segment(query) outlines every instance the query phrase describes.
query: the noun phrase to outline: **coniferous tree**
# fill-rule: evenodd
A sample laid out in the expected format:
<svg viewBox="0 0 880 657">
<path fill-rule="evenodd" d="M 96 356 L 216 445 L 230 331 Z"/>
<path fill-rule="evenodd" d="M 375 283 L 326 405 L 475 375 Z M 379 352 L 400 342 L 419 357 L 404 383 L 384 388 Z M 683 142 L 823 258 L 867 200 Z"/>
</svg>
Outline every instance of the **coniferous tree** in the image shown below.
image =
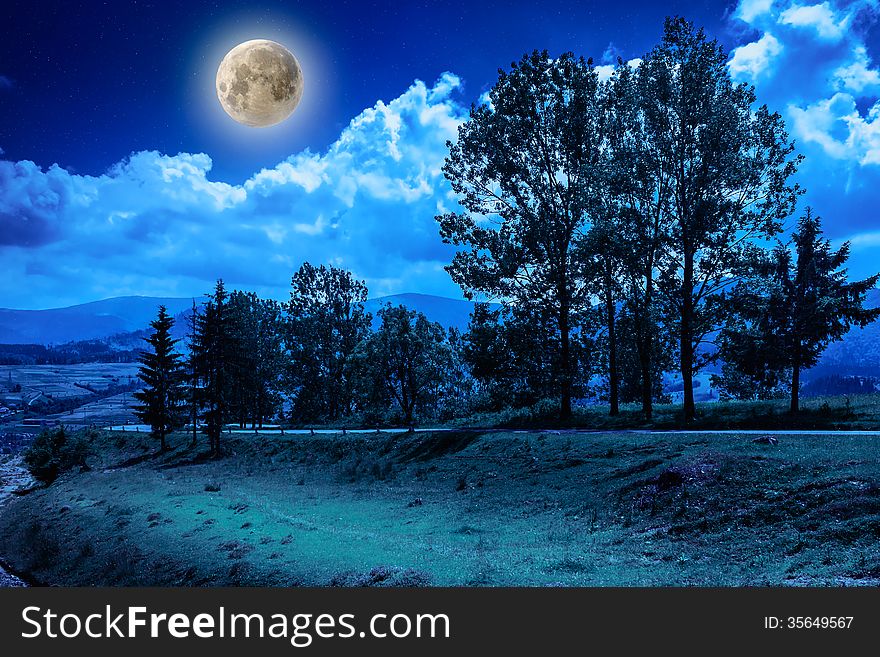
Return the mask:
<svg viewBox="0 0 880 657">
<path fill-rule="evenodd" d="M 232 347 L 229 333 L 228 306 L 228 295 L 222 280 L 218 280 L 214 291 L 205 305 L 204 310 L 196 319 L 196 330 L 193 342 L 193 356 L 195 365 L 201 384 L 201 401 L 204 430 L 208 437 L 210 450 L 214 455 L 219 454 L 221 434 L 230 417 L 230 366 Z"/>
<path fill-rule="evenodd" d="M 171 332 L 174 322 L 164 306 L 160 306 L 156 319 L 151 322 L 153 333 L 145 339 L 151 349 L 142 352 L 139 358 L 140 366 L 138 376 L 144 384 L 144 389 L 134 393 L 134 397 L 141 402 L 135 409 L 135 413 L 141 421 L 150 425 L 152 435 L 160 441 L 162 452 L 167 449 L 166 436 L 180 425 L 180 412 L 182 373 L 179 354 L 175 350 L 176 340 L 172 339 Z"/>
<path fill-rule="evenodd" d="M 790 386 L 790 411 L 798 412 L 801 372 L 815 365 L 825 348 L 832 342 L 840 339 L 854 326 L 865 326 L 880 316 L 880 309 L 864 308 L 866 293 L 875 287 L 880 274 L 858 281 L 848 281 L 845 265 L 849 257 L 849 243 L 845 242 L 838 250 L 832 249 L 829 241 L 822 236 L 821 221 L 808 207 L 788 245 L 779 243 L 769 255 L 753 254 L 751 276 L 733 290 L 724 304 L 731 316 L 731 323 L 720 335 L 721 357 L 731 369 L 722 380 L 730 390 L 737 390 L 738 377 L 746 377 L 756 384 L 761 396 L 768 396 L 786 379 Z"/>
<path fill-rule="evenodd" d="M 201 391 L 196 343 L 199 323 L 199 311 L 194 298 L 192 302 L 191 312 L 187 320 L 188 324 L 187 343 L 189 350 L 186 360 L 186 401 L 191 429 L 191 446 L 195 447 L 197 443 L 198 425 L 201 401 Z"/>
</svg>

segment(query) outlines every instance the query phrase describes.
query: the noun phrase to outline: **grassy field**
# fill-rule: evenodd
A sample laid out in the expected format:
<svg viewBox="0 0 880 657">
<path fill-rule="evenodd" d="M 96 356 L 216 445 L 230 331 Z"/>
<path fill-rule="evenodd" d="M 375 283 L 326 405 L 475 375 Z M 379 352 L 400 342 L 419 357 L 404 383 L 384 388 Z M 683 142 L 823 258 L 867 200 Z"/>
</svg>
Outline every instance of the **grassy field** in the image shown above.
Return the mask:
<svg viewBox="0 0 880 657">
<path fill-rule="evenodd" d="M 113 384 L 126 383 L 138 373 L 138 363 L 87 363 L 75 365 L 40 365 L 18 366 L 0 365 L 0 383 L 5 389 L 18 383 L 24 392 L 41 392 L 56 399 L 87 396 L 90 392 L 104 390 Z"/>
<path fill-rule="evenodd" d="M 37 582 L 67 585 L 528 585 L 651 585 L 880 585 L 880 441 L 861 436 L 780 436 L 778 445 L 753 443 L 754 436 L 615 433 L 496 433 L 462 432 L 442 434 L 338 436 L 308 438 L 240 437 L 228 440 L 225 458 L 207 459 L 182 436 L 173 437 L 174 451 L 157 457 L 146 435 L 103 433 L 93 438 L 92 471 L 67 475 L 49 487 L 12 500 L 0 512 L 0 557 Z"/>
<path fill-rule="evenodd" d="M 680 428 L 703 429 L 863 429 L 880 430 L 880 393 L 846 396 L 812 397 L 801 400 L 801 411 L 796 414 L 789 413 L 789 400 L 706 402 L 697 404 L 697 418 L 692 422 L 685 425 L 681 404 L 655 404 L 653 420 L 646 423 L 638 404 L 623 404 L 618 416 L 609 417 L 607 406 L 575 406 L 571 419 L 561 424 L 558 420 L 558 403 L 550 401 L 539 404 L 535 407 L 480 414 L 451 422 L 449 426 L 485 426 L 519 428 L 580 428 L 596 430 L 642 429 L 676 429 Z"/>
</svg>

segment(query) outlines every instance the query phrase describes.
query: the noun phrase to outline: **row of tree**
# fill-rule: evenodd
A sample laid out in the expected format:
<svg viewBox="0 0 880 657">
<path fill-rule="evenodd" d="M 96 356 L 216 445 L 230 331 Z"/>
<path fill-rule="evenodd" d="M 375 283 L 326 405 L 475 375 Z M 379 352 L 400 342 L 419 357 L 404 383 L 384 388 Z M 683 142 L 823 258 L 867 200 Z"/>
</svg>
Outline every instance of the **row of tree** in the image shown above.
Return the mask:
<svg viewBox="0 0 880 657">
<path fill-rule="evenodd" d="M 646 420 L 664 397 L 663 375 L 676 369 L 682 384 L 684 421 L 695 418 L 694 376 L 716 358 L 724 364 L 714 381 L 726 396 L 755 399 L 789 393 L 796 412 L 801 371 L 815 363 L 824 348 L 854 326 L 872 322 L 880 312 L 863 306 L 878 277 L 852 282 L 847 275 L 848 244 L 835 251 L 823 236 L 819 219 L 808 209 L 787 241 L 781 240 L 803 190 L 792 181 L 800 161 L 779 114 L 757 105 L 753 88 L 731 81 L 723 48 L 683 19 L 667 19 L 663 39 L 636 67 L 621 62 L 604 82 L 591 61 L 568 54 L 531 53 L 500 74 L 485 103 L 472 107 L 442 168 L 463 209 L 437 217 L 441 239 L 459 248 L 446 269 L 467 297 L 501 301 L 500 308 L 477 302 L 468 331 L 461 336 L 404 307 L 381 309 L 377 328 L 364 308 L 367 286 L 342 269 L 304 264 L 293 278 L 289 302 L 282 304 L 242 292 L 227 293 L 221 281 L 202 310 L 193 307 L 186 363 L 176 356 L 167 314 L 161 311 L 143 361 L 140 415 L 163 437 L 176 423 L 183 398 L 193 429 L 202 422 L 215 451 L 227 422 L 259 425 L 285 407 L 296 423 L 330 422 L 357 415 L 365 422 L 381 422 L 393 415 L 408 425 L 418 416 L 452 417 L 478 410 L 557 399 L 562 420 L 572 415 L 572 401 L 600 393 L 614 415 L 625 401 L 639 401 Z"/>
<path fill-rule="evenodd" d="M 469 299 L 476 295 L 504 301 L 510 340 L 521 342 L 520 357 L 542 361 L 536 372 L 559 399 L 560 415 L 565 418 L 599 360 L 607 374 L 607 397 L 612 415 L 618 412 L 621 396 L 637 389 L 646 419 L 660 394 L 659 376 L 674 366 L 682 382 L 685 421 L 695 418 L 693 377 L 719 354 L 705 345 L 724 331 L 720 344 L 730 372 L 744 386 L 789 373 L 793 408 L 797 408 L 798 373 L 831 341 L 854 324 L 866 324 L 878 315 L 861 304 L 876 278 L 849 285 L 842 267 L 848 246 L 833 254 L 821 239 L 818 221 L 808 212 L 794 237 L 797 262 L 792 262 L 791 244 L 781 242 L 768 253 L 759 246 L 780 236 L 803 190 L 792 181 L 800 161 L 779 114 L 757 105 L 753 87 L 731 81 L 725 50 L 686 20 L 667 18 L 663 39 L 636 67 L 621 62 L 605 82 L 591 62 L 567 53 L 555 58 L 537 50 L 502 72 L 484 104 L 473 106 L 451 149 L 443 170 L 464 210 L 437 216 L 442 240 L 459 248 L 447 270 Z M 518 339 L 519 324 L 529 328 Z"/>
<path fill-rule="evenodd" d="M 304 264 L 293 278 L 290 300 L 284 304 L 239 291 L 228 292 L 220 280 L 202 308 L 193 306 L 184 356 L 172 334 L 174 320 L 162 306 L 146 340 L 149 346 L 141 355 L 139 376 L 145 387 L 134 395 L 139 403 L 135 410 L 166 449 L 165 437 L 188 421 L 196 442 L 199 426 L 208 437 L 210 450 L 218 452 L 223 430 L 229 424 L 258 427 L 287 411 L 286 419 L 299 424 L 332 422 L 357 416 L 361 422 L 374 425 L 389 421 L 410 425 L 419 417 L 451 416 L 466 384 L 463 367 L 457 365 L 460 337 L 416 311 L 388 305 L 378 311 L 379 326 L 373 331 L 373 317 L 363 309 L 368 289 L 344 269 Z"/>
</svg>

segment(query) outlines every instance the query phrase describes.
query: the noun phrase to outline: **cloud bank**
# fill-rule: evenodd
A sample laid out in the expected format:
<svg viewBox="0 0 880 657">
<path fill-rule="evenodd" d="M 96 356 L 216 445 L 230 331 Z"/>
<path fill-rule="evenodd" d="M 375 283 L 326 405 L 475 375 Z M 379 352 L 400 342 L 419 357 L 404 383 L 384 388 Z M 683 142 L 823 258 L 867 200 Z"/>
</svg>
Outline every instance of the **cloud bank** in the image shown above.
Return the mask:
<svg viewBox="0 0 880 657">
<path fill-rule="evenodd" d="M 787 0 L 741 0 L 733 14 L 733 27 L 743 34 L 742 44 L 732 50 L 728 68 L 736 79 L 754 84 L 760 101 L 783 113 L 788 128 L 800 151 L 807 156 L 799 177 L 808 190 L 807 199 L 825 219 L 827 233 L 838 240 L 853 239 L 853 273 L 857 276 L 875 272 L 880 241 L 869 237 L 879 229 L 874 209 L 880 180 L 880 69 L 877 52 L 872 52 L 868 34 L 880 15 L 879 0 L 828 0 L 818 3 Z"/>
<path fill-rule="evenodd" d="M 99 176 L 78 175 L 56 165 L 43 169 L 28 161 L 0 161 L 0 251 L 5 275 L 0 280 L 0 307 L 38 308 L 125 294 L 188 295 L 204 293 L 219 276 L 231 285 L 283 299 L 291 275 L 304 260 L 342 265 L 366 280 L 373 296 L 410 290 L 455 295 L 457 290 L 441 267 L 450 260 L 449 248 L 441 243 L 433 217 L 456 203 L 440 170 L 450 141 L 467 112 L 455 99 L 461 80 L 447 72 L 430 87 L 419 80 L 390 103 L 380 101 L 354 118 L 325 153 L 299 152 L 273 167 L 256 172 L 240 186 L 210 179 L 212 160 L 204 153 L 163 154 L 153 151 L 135 152 Z"/>
</svg>

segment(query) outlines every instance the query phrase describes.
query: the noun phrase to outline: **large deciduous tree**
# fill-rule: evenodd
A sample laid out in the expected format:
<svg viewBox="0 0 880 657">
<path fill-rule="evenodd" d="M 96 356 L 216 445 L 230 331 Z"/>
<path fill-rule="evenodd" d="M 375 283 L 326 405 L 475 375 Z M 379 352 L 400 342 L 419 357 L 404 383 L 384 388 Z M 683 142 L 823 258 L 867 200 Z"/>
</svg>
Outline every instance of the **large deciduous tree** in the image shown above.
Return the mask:
<svg viewBox="0 0 880 657">
<path fill-rule="evenodd" d="M 632 383 L 638 380 L 639 399 L 645 419 L 651 420 L 654 400 L 663 398 L 658 371 L 669 365 L 668 341 L 661 332 L 661 309 L 658 300 L 657 280 L 659 272 L 668 267 L 670 254 L 668 243 L 671 233 L 670 177 L 666 175 L 656 152 L 648 138 L 639 85 L 640 68 L 620 62 L 603 89 L 604 113 L 603 185 L 598 198 L 603 217 L 601 234 L 609 247 L 605 253 L 606 269 L 612 266 L 618 271 L 616 278 L 604 277 L 604 284 L 607 325 L 614 327 L 614 316 L 609 294 L 615 284 L 619 289 L 620 312 L 626 327 L 614 360 L 628 363 L 619 367 L 621 383 L 626 378 L 627 398 L 633 393 Z M 621 333 L 619 326 L 609 333 Z"/>
<path fill-rule="evenodd" d="M 469 298 L 480 294 L 516 305 L 541 305 L 541 312 L 553 319 L 552 334 L 540 336 L 556 346 L 553 367 L 562 418 L 570 417 L 577 365 L 573 357 L 572 336 L 576 333 L 578 313 L 589 307 L 590 294 L 575 247 L 588 230 L 601 142 L 598 76 L 589 62 L 568 53 L 552 59 L 547 52 L 533 52 L 512 65 L 510 72 L 501 71 L 487 103 L 472 107 L 469 118 L 459 128 L 457 140 L 452 143 L 443 170 L 465 211 L 437 216 L 443 241 L 461 247 L 446 270 Z"/>
<path fill-rule="evenodd" d="M 693 376 L 704 364 L 697 347 L 721 322 L 710 299 L 736 280 L 742 254 L 750 238 L 771 236 L 781 230 L 781 222 L 794 211 L 799 190 L 790 180 L 799 162 L 780 115 L 763 106 L 755 108 L 755 92 L 749 85 L 732 83 L 727 64 L 728 56 L 719 45 L 682 18 L 667 19 L 662 42 L 647 55 L 635 75 L 642 137 L 648 148 L 653 180 L 663 195 L 662 204 L 669 217 L 668 245 L 673 263 L 661 270 L 659 280 L 679 338 L 679 368 L 684 388 L 684 415 L 686 422 L 695 416 Z"/>
<path fill-rule="evenodd" d="M 290 359 L 286 378 L 293 400 L 293 417 L 296 422 L 334 420 L 353 411 L 353 398 L 346 365 L 359 342 L 369 333 L 371 320 L 363 305 L 367 298 L 367 289 L 364 283 L 354 278 L 350 272 L 333 266 L 315 266 L 305 262 L 292 278 L 292 287 L 289 301 L 286 305 L 288 319 L 286 338 Z"/>
<path fill-rule="evenodd" d="M 230 393 L 231 415 L 243 428 L 249 422 L 255 428 L 274 415 L 280 404 L 280 390 L 282 363 L 282 327 L 280 305 L 277 301 L 261 299 L 254 293 L 235 291 L 229 297 L 229 333 L 232 346 L 230 358 L 231 389 Z"/>
<path fill-rule="evenodd" d="M 374 413 L 389 405 L 399 409 L 404 424 L 412 425 L 418 413 L 427 413 L 436 409 L 447 378 L 453 365 L 452 356 L 445 331 L 440 324 L 428 320 L 423 314 L 401 306 L 393 307 L 389 304 L 378 311 L 381 323 L 377 331 L 361 342 L 352 358 L 349 368 L 365 406 Z"/>
</svg>

